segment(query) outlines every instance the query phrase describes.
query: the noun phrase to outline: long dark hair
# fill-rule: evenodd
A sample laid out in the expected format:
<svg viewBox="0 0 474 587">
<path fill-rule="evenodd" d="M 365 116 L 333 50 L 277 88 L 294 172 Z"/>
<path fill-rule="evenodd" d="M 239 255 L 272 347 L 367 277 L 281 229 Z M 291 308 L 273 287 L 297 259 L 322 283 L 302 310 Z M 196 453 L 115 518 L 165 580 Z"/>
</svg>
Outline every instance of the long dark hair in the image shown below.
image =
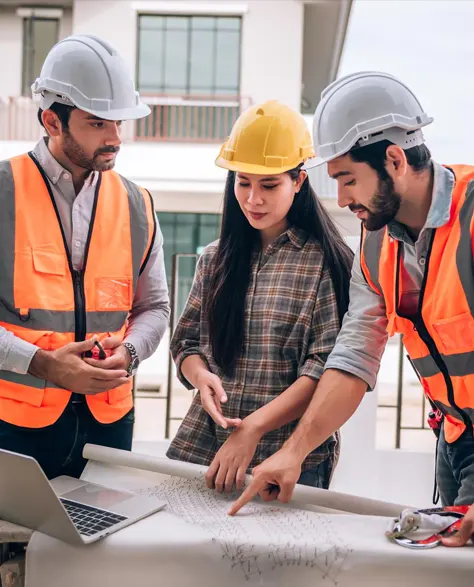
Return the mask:
<svg viewBox="0 0 474 587">
<path fill-rule="evenodd" d="M 243 213 L 235 196 L 234 187 L 235 173 L 229 171 L 225 187 L 224 206 L 219 244 L 212 263 L 213 269 L 209 287 L 209 293 L 205 309 L 209 320 L 209 333 L 214 359 L 224 373 L 231 374 L 242 349 L 244 340 L 244 318 L 245 300 L 248 288 L 252 255 L 260 240 L 259 231 L 251 226 Z M 329 268 L 334 284 L 340 323 L 347 310 L 349 299 L 349 283 L 353 257 L 353 253 L 340 234 L 329 214 L 320 201 L 306 178 L 287 215 L 288 225 L 300 228 L 317 239 L 323 250 L 325 266 Z M 293 180 L 297 180 L 301 170 L 301 165 L 287 172 Z"/>
</svg>

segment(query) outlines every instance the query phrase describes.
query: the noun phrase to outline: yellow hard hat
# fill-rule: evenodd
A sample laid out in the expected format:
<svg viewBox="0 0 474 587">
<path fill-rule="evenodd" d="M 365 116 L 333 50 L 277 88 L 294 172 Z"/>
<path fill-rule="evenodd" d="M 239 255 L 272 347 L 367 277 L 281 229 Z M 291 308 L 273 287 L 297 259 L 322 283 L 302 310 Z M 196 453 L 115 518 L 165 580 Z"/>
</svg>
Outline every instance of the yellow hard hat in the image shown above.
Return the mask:
<svg viewBox="0 0 474 587">
<path fill-rule="evenodd" d="M 256 105 L 243 112 L 234 125 L 229 138 L 221 148 L 219 155 L 215 162 L 217 166 L 233 171 L 267 175 L 282 173 L 296 167 L 307 159 L 315 156 L 310 133 L 306 122 L 302 115 L 276 100 L 270 100 L 260 105 Z"/>
</svg>

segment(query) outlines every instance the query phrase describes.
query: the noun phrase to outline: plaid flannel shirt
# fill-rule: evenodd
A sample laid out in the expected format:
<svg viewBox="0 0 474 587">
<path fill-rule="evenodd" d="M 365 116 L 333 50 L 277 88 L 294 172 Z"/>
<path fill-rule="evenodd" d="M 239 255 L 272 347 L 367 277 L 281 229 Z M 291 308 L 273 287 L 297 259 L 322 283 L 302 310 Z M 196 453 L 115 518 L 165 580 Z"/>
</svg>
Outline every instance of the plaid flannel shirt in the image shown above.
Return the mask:
<svg viewBox="0 0 474 587">
<path fill-rule="evenodd" d="M 244 418 L 278 396 L 303 375 L 318 381 L 322 374 L 326 360 L 335 343 L 339 328 L 338 312 L 334 286 L 328 269 L 324 267 L 323 253 L 318 242 L 300 229 L 290 228 L 263 252 L 256 251 L 253 257 L 248 292 L 245 305 L 245 329 L 243 350 L 237 361 L 233 377 L 225 376 L 214 361 L 209 339 L 208 318 L 203 309 L 203 301 L 208 296 L 212 265 L 211 261 L 217 250 L 217 242 L 208 245 L 199 258 L 191 292 L 172 338 L 170 350 L 177 367 L 178 379 L 189 389 L 193 389 L 182 373 L 181 364 L 186 357 L 196 354 L 201 356 L 212 372 L 220 377 L 229 400 L 221 407 L 225 416 L 231 418 Z M 208 466 L 231 432 L 216 425 L 201 406 L 200 397 L 198 392 L 166 454 L 169 458 L 196 463 Z M 248 471 L 276 452 L 292 433 L 297 425 L 297 420 L 264 435 L 258 445 Z M 303 471 L 312 468 L 329 458 L 334 464 L 339 454 L 338 435 L 328 440 L 307 457 L 303 465 Z"/>
</svg>

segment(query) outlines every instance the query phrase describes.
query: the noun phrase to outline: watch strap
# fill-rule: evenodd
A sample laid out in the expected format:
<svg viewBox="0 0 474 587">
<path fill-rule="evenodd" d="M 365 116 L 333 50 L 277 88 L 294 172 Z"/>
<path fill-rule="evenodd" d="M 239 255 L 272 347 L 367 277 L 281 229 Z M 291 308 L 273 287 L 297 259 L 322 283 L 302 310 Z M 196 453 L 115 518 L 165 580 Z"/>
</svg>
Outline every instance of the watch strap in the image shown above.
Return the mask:
<svg viewBox="0 0 474 587">
<path fill-rule="evenodd" d="M 130 375 L 134 375 L 138 369 L 139 363 L 139 358 L 134 345 L 128 342 L 122 342 L 123 346 L 127 349 L 130 355 L 130 362 L 128 366 L 127 371 Z"/>
</svg>

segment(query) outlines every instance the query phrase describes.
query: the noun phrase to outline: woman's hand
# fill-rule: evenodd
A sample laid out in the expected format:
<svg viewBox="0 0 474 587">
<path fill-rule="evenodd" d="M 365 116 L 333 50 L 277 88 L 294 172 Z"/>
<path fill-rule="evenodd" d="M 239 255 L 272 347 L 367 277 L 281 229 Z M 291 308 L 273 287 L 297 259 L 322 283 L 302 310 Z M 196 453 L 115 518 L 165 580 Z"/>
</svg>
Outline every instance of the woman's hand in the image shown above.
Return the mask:
<svg viewBox="0 0 474 587">
<path fill-rule="evenodd" d="M 230 427 L 238 427 L 242 421 L 240 418 L 227 418 L 223 416 L 221 404 L 227 402 L 227 396 L 223 388 L 220 380 L 217 376 L 206 369 L 202 369 L 196 379 L 196 386 L 200 393 L 202 407 L 209 415 L 215 423 L 226 429 Z"/>
<path fill-rule="evenodd" d="M 260 433 L 255 429 L 246 426 L 244 421 L 237 429 L 233 431 L 229 437 L 219 450 L 213 460 L 206 474 L 206 483 L 209 488 L 214 488 L 221 493 L 224 489 L 228 494 L 232 491 L 234 484 L 239 491 L 243 489 L 245 479 L 246 471 L 254 455 L 257 445 L 261 438 Z"/>
</svg>

